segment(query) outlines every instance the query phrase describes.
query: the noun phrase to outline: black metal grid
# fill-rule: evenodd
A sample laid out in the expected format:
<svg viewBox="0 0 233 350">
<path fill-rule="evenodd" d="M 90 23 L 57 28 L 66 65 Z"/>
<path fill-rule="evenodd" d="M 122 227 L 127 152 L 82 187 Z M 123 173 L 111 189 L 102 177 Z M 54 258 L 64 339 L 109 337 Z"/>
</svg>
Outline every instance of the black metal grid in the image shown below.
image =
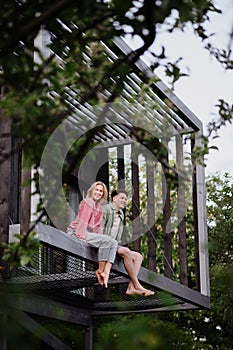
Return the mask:
<svg viewBox="0 0 233 350">
<path fill-rule="evenodd" d="M 97 283 L 95 272 L 98 263 L 83 260 L 59 249 L 53 248 L 47 245 L 43 245 L 33 259 L 33 263 L 27 266 L 12 270 L 10 277 L 7 281 L 7 284 L 12 287 L 17 287 L 17 291 L 23 290 L 24 293 L 32 293 L 46 296 L 55 300 L 61 301 L 65 299 L 67 304 L 76 305 L 80 305 L 84 308 L 91 309 L 93 314 L 113 313 L 134 311 L 141 312 L 147 312 L 163 307 L 172 307 L 178 304 L 181 305 L 185 303 L 177 298 L 165 297 L 163 293 L 155 289 L 155 295 L 150 297 L 136 296 L 127 296 L 125 292 L 127 288 L 128 280 L 119 273 L 111 272 L 109 282 L 108 288 L 104 288 Z"/>
</svg>

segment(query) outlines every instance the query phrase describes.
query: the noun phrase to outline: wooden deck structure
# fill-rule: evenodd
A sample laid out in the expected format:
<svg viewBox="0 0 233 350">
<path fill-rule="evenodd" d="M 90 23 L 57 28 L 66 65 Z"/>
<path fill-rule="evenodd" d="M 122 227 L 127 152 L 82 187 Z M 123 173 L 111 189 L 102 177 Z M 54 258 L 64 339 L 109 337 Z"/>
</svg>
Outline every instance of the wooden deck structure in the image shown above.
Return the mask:
<svg viewBox="0 0 233 350">
<path fill-rule="evenodd" d="M 93 317 L 123 313 L 142 313 L 169 310 L 208 309 L 210 305 L 208 265 L 207 234 L 205 206 L 205 183 L 204 168 L 190 156 L 195 146 L 201 146 L 202 122 L 160 81 L 154 82 L 146 95 L 147 107 L 142 106 L 140 102 L 129 103 L 129 98 L 139 93 L 141 84 L 154 75 L 140 58 L 133 66 L 119 104 L 110 107 L 106 116 L 104 128 L 93 136 L 93 141 L 96 146 L 85 156 L 79 169 L 75 169 L 67 181 L 71 200 L 70 205 L 75 212 L 87 188 L 94 180 L 102 180 L 109 186 L 113 170 L 119 186 L 131 187 L 132 232 L 126 241 L 135 250 L 140 251 L 143 245 L 147 247 L 143 252 L 146 266 L 142 267 L 138 277 L 141 283 L 155 291 L 155 296 L 147 298 L 130 298 L 125 295 L 128 277 L 121 259 L 117 258 L 112 270 L 108 289 L 104 290 L 97 284 L 94 272 L 97 260 L 96 251 L 88 247 L 82 242 L 64 233 L 67 222 L 63 223 L 47 207 L 48 215 L 54 225 L 37 224 L 37 234 L 42 246 L 36 255 L 32 265 L 14 270 L 8 278 L 0 280 L 10 288 L 9 301 L 9 309 L 17 310 L 24 317 L 25 327 L 32 331 L 33 327 L 28 314 L 35 314 L 83 325 L 86 330 L 86 340 L 85 349 L 92 349 Z M 80 132 L 83 134 L 99 123 L 93 108 L 87 105 L 75 105 L 76 110 L 66 121 L 66 135 L 68 139 L 71 130 L 77 130 L 85 115 L 89 125 Z M 20 156 L 10 166 L 17 167 L 18 181 L 12 181 L 14 192 L 6 215 L 11 217 L 15 223 L 20 223 L 19 202 L 20 173 Z M 126 54 L 131 50 L 124 41 L 116 39 L 112 48 L 105 48 L 112 60 L 120 52 Z M 46 342 L 53 345 L 53 349 L 61 349 L 61 342 L 48 333 Z M 146 132 L 153 136 L 153 145 L 147 153 Z M 173 188 L 170 179 L 171 172 L 167 164 L 175 171 L 177 183 Z M 137 130 L 143 133 L 145 142 L 139 144 Z M 192 217 L 193 227 L 187 227 L 187 214 Z M 146 201 L 141 201 L 142 191 L 147 192 Z M 162 148 L 165 152 L 162 158 L 156 151 Z M 196 262 L 189 271 L 189 259 Z M 191 173 L 181 172 L 188 165 Z M 64 311 L 60 314 L 55 312 L 59 308 Z M 68 97 L 72 104 L 72 92 Z M 62 343 L 62 349 L 69 349 Z"/>
</svg>

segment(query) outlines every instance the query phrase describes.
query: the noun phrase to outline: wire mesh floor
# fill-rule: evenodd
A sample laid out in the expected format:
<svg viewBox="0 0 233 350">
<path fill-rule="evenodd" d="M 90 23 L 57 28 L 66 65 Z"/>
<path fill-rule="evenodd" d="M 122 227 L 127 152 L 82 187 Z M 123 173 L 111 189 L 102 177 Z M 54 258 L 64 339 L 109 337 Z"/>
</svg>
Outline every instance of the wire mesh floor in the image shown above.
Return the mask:
<svg viewBox="0 0 233 350">
<path fill-rule="evenodd" d="M 95 272 L 97 265 L 96 261 L 92 263 L 71 255 L 58 249 L 52 248 L 44 244 L 35 255 L 32 264 L 24 267 L 14 269 L 11 273 L 10 277 L 7 281 L 7 284 L 17 290 L 23 290 L 24 293 L 33 293 L 46 296 L 55 300 L 64 301 L 69 304 L 81 305 L 84 308 L 90 309 L 97 314 L 99 313 L 154 310 L 155 309 L 170 304 L 170 306 L 183 303 L 183 301 L 176 298 L 169 298 L 162 292 L 155 289 L 155 295 L 150 297 L 136 296 L 138 295 L 130 296 L 126 295 L 126 292 L 129 280 L 118 273 L 112 272 L 110 274 L 108 289 L 104 288 L 97 283 Z"/>
</svg>

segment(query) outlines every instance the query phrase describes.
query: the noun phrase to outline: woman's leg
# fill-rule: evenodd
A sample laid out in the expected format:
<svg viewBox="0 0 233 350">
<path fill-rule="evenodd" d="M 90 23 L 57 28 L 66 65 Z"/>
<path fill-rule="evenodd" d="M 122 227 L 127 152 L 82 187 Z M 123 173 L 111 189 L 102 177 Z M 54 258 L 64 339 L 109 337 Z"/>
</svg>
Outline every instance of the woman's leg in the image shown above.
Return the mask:
<svg viewBox="0 0 233 350">
<path fill-rule="evenodd" d="M 99 251 L 99 258 L 100 260 L 103 253 L 103 256 L 107 259 L 105 263 L 106 264 L 102 264 L 102 261 L 99 260 L 99 266 L 104 269 L 103 270 L 100 274 L 100 276 L 102 279 L 101 283 L 100 284 L 104 286 L 106 289 L 108 286 L 108 281 L 112 265 L 114 261 L 116 256 L 116 252 L 118 247 L 118 242 L 112 239 L 111 240 L 107 240 L 110 246 L 109 248 L 108 257 L 105 256 L 106 252 L 105 248 L 102 252 L 100 250 L 102 249 L 100 246 Z"/>
<path fill-rule="evenodd" d="M 98 261 L 98 269 L 96 271 L 96 276 L 99 284 L 103 286 L 104 284 L 104 283 L 103 279 L 102 274 L 105 269 L 106 263 L 106 261 Z"/>
<path fill-rule="evenodd" d="M 100 273 L 100 275 L 102 279 L 102 286 L 106 288 L 108 287 L 108 281 L 110 273 L 111 267 L 112 267 L 112 263 L 110 262 L 106 262 L 105 265 L 104 271 Z"/>
<path fill-rule="evenodd" d="M 98 283 L 102 285 L 103 285 L 106 289 L 108 285 L 107 285 L 110 272 L 113 262 L 114 262 L 118 245 L 117 241 L 106 235 L 93 233 L 88 232 L 87 235 L 86 240 L 87 244 L 93 247 L 98 248 L 98 262 L 99 264 L 97 272 L 96 270 L 96 274 L 98 281 Z"/>
</svg>

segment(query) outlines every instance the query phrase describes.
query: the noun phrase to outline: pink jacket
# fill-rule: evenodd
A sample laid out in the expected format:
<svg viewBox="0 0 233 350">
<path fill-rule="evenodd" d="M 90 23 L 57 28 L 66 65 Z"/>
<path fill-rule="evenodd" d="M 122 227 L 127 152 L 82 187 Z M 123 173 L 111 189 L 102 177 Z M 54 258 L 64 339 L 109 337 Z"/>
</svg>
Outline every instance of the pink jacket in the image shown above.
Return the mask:
<svg viewBox="0 0 233 350">
<path fill-rule="evenodd" d="M 83 239 L 85 240 L 87 231 L 92 232 L 99 233 L 103 233 L 102 218 L 103 215 L 102 210 L 102 206 L 100 203 L 96 203 L 93 199 L 89 198 L 87 198 L 80 202 L 79 206 L 79 210 L 76 219 L 68 226 L 67 231 L 71 229 L 75 229 L 75 233 L 78 238 Z"/>
</svg>

